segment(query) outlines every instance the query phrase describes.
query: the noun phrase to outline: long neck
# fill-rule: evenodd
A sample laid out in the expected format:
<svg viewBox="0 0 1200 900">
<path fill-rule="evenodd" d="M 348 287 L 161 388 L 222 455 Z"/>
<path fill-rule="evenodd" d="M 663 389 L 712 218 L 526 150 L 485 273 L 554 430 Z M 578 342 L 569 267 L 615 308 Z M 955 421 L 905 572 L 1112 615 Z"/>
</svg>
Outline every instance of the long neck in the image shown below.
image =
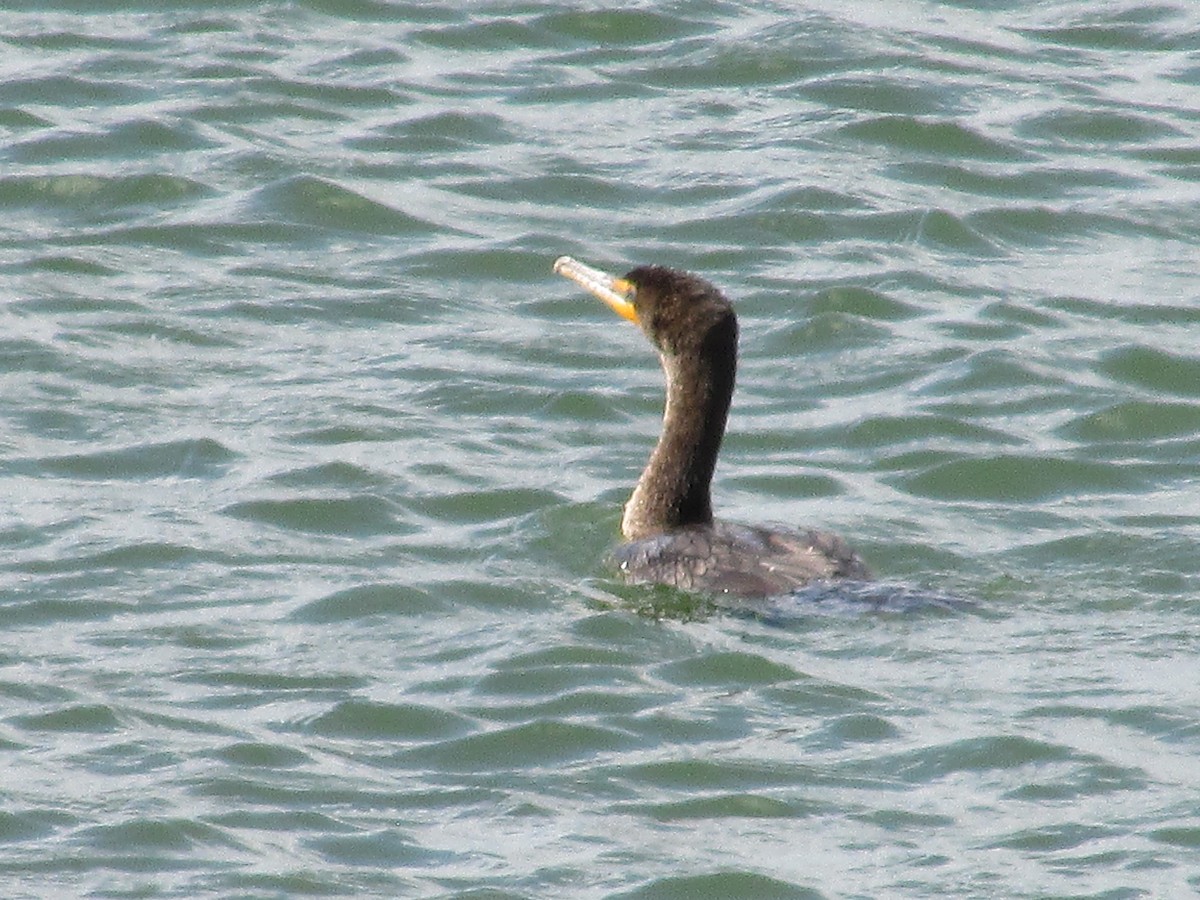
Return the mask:
<svg viewBox="0 0 1200 900">
<path fill-rule="evenodd" d="M 736 323 L 707 339 L 701 352 L 694 355 L 661 357 L 666 378 L 666 401 L 662 434 L 625 508 L 621 531 L 627 540 L 640 539 L 681 527 L 710 524 L 713 520 L 710 487 L 725 427 L 733 389 L 736 364 Z"/>
</svg>

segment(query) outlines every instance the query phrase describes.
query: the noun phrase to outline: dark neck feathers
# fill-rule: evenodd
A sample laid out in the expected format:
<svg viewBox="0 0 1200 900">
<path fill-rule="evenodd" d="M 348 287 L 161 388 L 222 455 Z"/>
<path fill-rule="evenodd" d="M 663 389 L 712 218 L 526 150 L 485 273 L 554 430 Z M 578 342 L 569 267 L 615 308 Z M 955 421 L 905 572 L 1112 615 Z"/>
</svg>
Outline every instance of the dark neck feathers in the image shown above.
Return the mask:
<svg viewBox="0 0 1200 900">
<path fill-rule="evenodd" d="M 676 352 L 661 351 L 661 359 L 666 378 L 666 401 L 662 434 L 625 508 L 622 530 L 626 540 L 636 540 L 679 528 L 712 524 L 711 483 L 733 393 L 737 358 L 737 322 L 732 310 L 724 308 L 699 339 Z"/>
</svg>

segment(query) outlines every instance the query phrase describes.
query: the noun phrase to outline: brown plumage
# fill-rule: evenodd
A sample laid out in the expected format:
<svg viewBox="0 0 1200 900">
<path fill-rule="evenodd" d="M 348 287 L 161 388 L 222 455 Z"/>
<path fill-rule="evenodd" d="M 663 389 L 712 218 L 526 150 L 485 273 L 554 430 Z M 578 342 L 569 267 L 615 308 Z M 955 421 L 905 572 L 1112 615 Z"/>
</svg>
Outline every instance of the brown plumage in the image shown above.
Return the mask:
<svg viewBox="0 0 1200 900">
<path fill-rule="evenodd" d="M 837 535 L 811 530 L 797 531 L 730 524 L 713 519 L 710 487 L 733 393 L 737 359 L 737 320 L 730 302 L 710 283 L 694 275 L 659 266 L 640 266 L 619 279 L 564 256 L 555 263 L 555 271 L 579 283 L 624 317 L 638 324 L 658 351 L 666 378 L 666 399 L 662 434 L 625 508 L 621 529 L 626 541 L 613 554 L 623 574 L 631 580 L 667 583 L 681 588 L 734 594 L 747 597 L 777 595 L 817 580 L 871 578 L 861 558 Z"/>
</svg>

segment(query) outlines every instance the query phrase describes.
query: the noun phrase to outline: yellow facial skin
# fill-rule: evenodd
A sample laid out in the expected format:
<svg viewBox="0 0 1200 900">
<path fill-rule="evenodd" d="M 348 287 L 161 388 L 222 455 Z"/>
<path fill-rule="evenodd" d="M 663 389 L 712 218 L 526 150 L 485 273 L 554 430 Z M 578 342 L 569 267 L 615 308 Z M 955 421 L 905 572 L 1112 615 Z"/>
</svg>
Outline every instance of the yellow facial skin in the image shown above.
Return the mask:
<svg viewBox="0 0 1200 900">
<path fill-rule="evenodd" d="M 636 324 L 640 324 L 633 300 L 637 287 L 628 281 L 582 263 L 568 256 L 562 256 L 554 262 L 554 272 L 575 282 L 601 300 L 620 316 Z"/>
</svg>

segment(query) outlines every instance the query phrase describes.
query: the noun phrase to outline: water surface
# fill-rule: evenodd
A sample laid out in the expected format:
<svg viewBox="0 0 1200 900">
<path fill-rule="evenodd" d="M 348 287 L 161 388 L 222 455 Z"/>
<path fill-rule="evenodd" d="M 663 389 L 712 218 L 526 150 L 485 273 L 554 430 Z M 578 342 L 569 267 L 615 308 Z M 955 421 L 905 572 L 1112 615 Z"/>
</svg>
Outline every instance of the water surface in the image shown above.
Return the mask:
<svg viewBox="0 0 1200 900">
<path fill-rule="evenodd" d="M 1200 289 L 1200 13 L 1188 2 L 783 4 L 698 1 L 616 7 L 545 3 L 42 3 L 28 0 L 0 11 L 0 491 L 0 752 L 0 881 L 5 896 L 854 897 L 1177 897 L 1200 891 Z M 854 614 L 818 608 L 777 623 L 719 613 L 694 596 L 618 584 L 604 564 L 626 496 L 658 431 L 662 377 L 641 335 L 549 270 L 561 253 L 617 270 L 652 261 L 704 272 L 738 302 L 743 365 L 714 498 L 726 518 L 820 526 L 847 534 L 886 580 L 974 600 L 977 609 Z"/>
</svg>

